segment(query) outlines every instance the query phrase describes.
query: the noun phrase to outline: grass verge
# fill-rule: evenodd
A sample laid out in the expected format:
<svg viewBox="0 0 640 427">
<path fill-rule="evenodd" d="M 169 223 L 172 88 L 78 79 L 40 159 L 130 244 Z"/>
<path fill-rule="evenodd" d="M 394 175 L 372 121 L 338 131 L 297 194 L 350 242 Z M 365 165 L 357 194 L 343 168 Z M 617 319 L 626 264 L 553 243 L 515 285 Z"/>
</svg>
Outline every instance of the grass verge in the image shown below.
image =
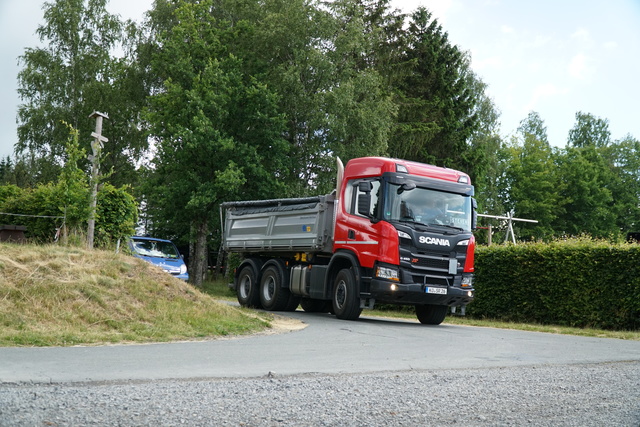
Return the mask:
<svg viewBox="0 0 640 427">
<path fill-rule="evenodd" d="M 65 346 L 82 344 L 160 342 L 211 338 L 252 333 L 270 327 L 272 315 L 229 306 L 139 259 L 130 256 L 95 250 L 91 251 L 71 247 L 0 244 L 0 346 Z"/>
</svg>

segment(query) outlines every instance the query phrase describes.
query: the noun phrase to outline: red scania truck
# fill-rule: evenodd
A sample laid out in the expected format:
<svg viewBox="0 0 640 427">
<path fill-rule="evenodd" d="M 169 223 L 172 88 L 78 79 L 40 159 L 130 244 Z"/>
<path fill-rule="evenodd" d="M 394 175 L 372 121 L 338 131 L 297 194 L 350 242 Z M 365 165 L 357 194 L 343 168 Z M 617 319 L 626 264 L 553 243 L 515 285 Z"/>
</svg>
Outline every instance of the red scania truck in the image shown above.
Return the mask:
<svg viewBox="0 0 640 427">
<path fill-rule="evenodd" d="M 243 254 L 243 260 L 235 272 L 233 285 L 241 305 L 275 311 L 292 311 L 300 305 L 307 312 L 331 312 L 341 319 L 356 320 L 364 308 L 373 308 L 375 304 L 414 305 L 419 322 L 426 324 L 441 324 L 449 310 L 464 314 L 465 308 L 474 298 L 473 280 L 475 239 L 472 233 L 476 220 L 474 189 L 467 174 L 454 170 L 408 161 L 378 157 L 351 159 L 344 168 L 338 159 L 337 190 L 328 195 L 303 198 L 228 202 L 221 205 L 223 220 L 223 250 Z"/>
</svg>

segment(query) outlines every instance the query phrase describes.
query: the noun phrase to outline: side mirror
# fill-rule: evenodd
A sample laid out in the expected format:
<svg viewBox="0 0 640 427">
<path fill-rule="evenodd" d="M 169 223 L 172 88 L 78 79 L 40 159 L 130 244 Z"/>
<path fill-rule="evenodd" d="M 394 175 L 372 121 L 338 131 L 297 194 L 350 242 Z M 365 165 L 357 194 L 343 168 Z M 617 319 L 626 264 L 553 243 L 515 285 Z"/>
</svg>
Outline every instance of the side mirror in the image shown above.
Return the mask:
<svg viewBox="0 0 640 427">
<path fill-rule="evenodd" d="M 474 230 L 477 228 L 477 206 L 478 208 L 477 202 L 475 198 L 471 198 L 472 204 L 472 218 L 471 229 Z"/>
<path fill-rule="evenodd" d="M 396 193 L 401 194 L 406 191 L 410 191 L 416 188 L 416 186 L 415 182 L 411 181 L 406 181 L 408 182 L 404 182 L 398 189 Z"/>
<path fill-rule="evenodd" d="M 370 193 L 373 187 L 372 183 L 369 181 L 365 181 L 358 183 L 358 189 L 360 193 Z"/>
<path fill-rule="evenodd" d="M 358 214 L 368 217 L 370 217 L 371 199 L 371 193 L 373 186 L 370 181 L 363 181 L 358 184 L 358 193 L 357 210 Z"/>
</svg>

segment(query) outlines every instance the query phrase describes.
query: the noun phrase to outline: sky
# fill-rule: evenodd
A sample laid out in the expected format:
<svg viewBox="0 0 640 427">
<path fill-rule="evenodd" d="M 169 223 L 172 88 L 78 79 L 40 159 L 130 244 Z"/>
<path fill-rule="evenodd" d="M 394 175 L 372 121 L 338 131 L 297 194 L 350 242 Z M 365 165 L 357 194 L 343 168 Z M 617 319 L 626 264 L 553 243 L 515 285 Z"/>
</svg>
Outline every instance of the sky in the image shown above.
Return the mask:
<svg viewBox="0 0 640 427">
<path fill-rule="evenodd" d="M 549 142 L 554 146 L 565 147 L 569 131 L 574 126 L 576 113 L 581 111 L 609 121 L 609 129 L 614 140 L 630 135 L 640 140 L 640 0 L 392 0 L 392 5 L 409 13 L 422 5 L 431 10 L 449 36 L 450 41 L 471 54 L 472 68 L 478 77 L 488 85 L 487 92 L 500 112 L 501 135 L 506 138 L 514 134 L 519 124 L 532 111 L 537 112 L 546 124 Z M 12 156 L 14 145 L 17 141 L 16 120 L 18 106 L 21 102 L 17 93 L 18 58 L 27 47 L 38 47 L 40 43 L 34 31 L 42 24 L 42 0 L 0 0 L 0 157 Z M 138 21 L 151 6 L 153 0 L 110 0 L 107 7 L 110 12 Z"/>
</svg>

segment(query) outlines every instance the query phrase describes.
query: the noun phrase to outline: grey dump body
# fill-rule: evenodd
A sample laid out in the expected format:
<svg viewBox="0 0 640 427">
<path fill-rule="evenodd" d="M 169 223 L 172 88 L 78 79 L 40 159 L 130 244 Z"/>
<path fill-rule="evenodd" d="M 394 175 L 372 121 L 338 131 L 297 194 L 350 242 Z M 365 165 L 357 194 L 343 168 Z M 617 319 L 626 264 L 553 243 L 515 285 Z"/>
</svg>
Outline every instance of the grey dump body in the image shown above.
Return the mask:
<svg viewBox="0 0 640 427">
<path fill-rule="evenodd" d="M 320 196 L 305 198 L 228 202 L 221 205 L 224 215 L 223 247 L 226 252 L 250 253 L 273 252 L 289 253 L 293 252 L 332 253 L 335 208 L 335 195 Z"/>
</svg>

